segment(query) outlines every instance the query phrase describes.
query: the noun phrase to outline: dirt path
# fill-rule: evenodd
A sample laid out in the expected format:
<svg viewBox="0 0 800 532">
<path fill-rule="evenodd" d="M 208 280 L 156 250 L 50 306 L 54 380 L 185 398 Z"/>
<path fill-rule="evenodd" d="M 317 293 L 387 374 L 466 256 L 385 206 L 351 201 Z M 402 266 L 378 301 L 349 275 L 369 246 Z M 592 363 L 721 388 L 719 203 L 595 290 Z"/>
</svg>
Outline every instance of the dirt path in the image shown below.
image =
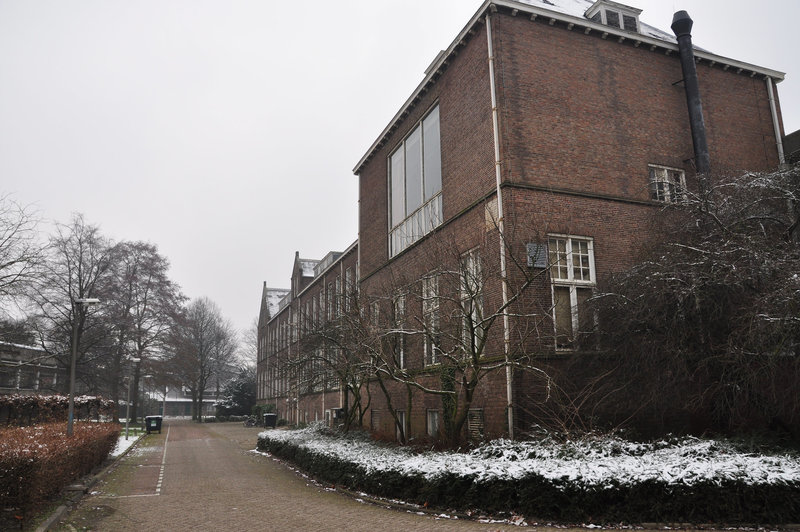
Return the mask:
<svg viewBox="0 0 800 532">
<path fill-rule="evenodd" d="M 183 421 L 166 420 L 162 435 L 151 434 L 111 472 L 75 510 L 63 520 L 58 530 L 134 531 L 157 530 L 263 530 L 426 531 L 449 530 L 523 530 L 515 526 L 442 519 L 372 505 L 316 485 L 272 458 L 251 452 L 255 447 L 258 430 L 231 423 L 199 425 Z"/>
</svg>

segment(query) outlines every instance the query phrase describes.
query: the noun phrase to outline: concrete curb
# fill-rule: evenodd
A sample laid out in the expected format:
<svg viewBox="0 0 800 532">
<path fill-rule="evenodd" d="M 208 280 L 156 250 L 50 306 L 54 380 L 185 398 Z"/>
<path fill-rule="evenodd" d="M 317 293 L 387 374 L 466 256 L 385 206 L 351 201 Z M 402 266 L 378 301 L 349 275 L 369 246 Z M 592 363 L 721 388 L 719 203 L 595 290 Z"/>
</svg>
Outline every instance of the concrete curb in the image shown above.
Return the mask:
<svg viewBox="0 0 800 532">
<path fill-rule="evenodd" d="M 35 532 L 46 532 L 56 526 L 66 513 L 70 511 L 96 483 L 106 475 L 128 454 L 137 446 L 146 434 L 142 433 L 138 437 L 127 449 L 118 456 L 109 464 L 104 467 L 101 471 L 87 479 L 84 484 L 76 484 L 65 488 L 67 503 L 59 506 L 50 515 L 47 519 L 36 528 Z"/>
</svg>

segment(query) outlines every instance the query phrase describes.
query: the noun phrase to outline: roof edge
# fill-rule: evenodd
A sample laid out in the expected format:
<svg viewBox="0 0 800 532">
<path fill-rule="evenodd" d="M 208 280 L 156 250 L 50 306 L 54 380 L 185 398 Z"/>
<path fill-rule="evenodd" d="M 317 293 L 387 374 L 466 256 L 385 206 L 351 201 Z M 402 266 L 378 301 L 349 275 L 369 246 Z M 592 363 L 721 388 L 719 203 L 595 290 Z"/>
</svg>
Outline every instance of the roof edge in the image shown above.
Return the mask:
<svg viewBox="0 0 800 532">
<path fill-rule="evenodd" d="M 533 15 L 534 14 L 598 31 L 612 36 L 679 52 L 677 44 L 640 34 L 636 34 L 620 29 L 596 23 L 584 18 L 579 18 L 557 11 L 553 11 L 513 0 L 486 0 L 479 8 L 469 21 L 444 52 L 440 53 L 428 69 L 427 74 L 361 158 L 352 171 L 357 176 L 361 170 L 393 128 L 407 113 L 410 107 L 416 102 L 423 90 L 452 55 L 457 46 L 461 43 L 477 23 L 482 23 L 482 19 L 489 6 L 499 6 Z M 783 81 L 786 73 L 696 49 L 695 57 L 714 63 L 720 63 L 742 71 L 747 71 L 772 78 L 777 82 Z"/>
</svg>

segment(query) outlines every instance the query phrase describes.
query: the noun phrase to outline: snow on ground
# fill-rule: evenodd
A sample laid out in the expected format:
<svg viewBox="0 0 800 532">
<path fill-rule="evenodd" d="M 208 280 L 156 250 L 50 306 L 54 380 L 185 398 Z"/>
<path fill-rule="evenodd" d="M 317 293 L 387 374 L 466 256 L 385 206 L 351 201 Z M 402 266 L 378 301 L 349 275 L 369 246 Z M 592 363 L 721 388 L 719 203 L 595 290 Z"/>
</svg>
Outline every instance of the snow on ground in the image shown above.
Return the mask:
<svg viewBox="0 0 800 532">
<path fill-rule="evenodd" d="M 118 439 L 115 449 L 110 453 L 109 457 L 116 457 L 121 455 L 135 443 L 141 436 L 139 435 L 129 435 L 126 441 L 125 434 L 124 429 L 123 429 Z"/>
<path fill-rule="evenodd" d="M 628 485 L 650 480 L 689 485 L 705 481 L 718 483 L 728 480 L 740 480 L 749 484 L 773 484 L 800 482 L 800 457 L 796 454 L 757 454 L 738 451 L 731 442 L 688 438 L 648 443 L 634 443 L 613 437 L 591 438 L 563 443 L 549 439 L 527 442 L 495 440 L 466 453 L 446 452 L 416 452 L 412 448 L 381 445 L 365 438 L 328 436 L 312 425 L 305 429 L 292 431 L 272 430 L 260 433 L 258 437 L 295 443 L 316 453 L 354 462 L 368 471 L 394 471 L 406 475 L 423 475 L 429 479 L 448 473 L 474 477 L 480 481 L 491 479 L 517 479 L 533 473 L 551 480 L 561 480 L 596 486 L 611 487 L 615 484 Z"/>
</svg>

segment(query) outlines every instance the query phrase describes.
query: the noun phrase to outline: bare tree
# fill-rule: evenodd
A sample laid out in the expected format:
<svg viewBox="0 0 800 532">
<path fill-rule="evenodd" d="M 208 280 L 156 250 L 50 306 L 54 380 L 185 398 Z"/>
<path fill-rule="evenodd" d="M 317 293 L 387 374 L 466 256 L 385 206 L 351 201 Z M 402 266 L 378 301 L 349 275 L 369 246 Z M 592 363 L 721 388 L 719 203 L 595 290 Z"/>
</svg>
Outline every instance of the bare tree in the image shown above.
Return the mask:
<svg viewBox="0 0 800 532">
<path fill-rule="evenodd" d="M 668 425 L 672 420 L 691 417 L 698 420 L 699 427 L 736 430 L 779 425 L 800 435 L 800 414 L 800 296 L 800 250 L 796 237 L 800 216 L 800 169 L 796 167 L 786 171 L 717 179 L 705 197 L 688 196 L 684 202 L 666 208 L 657 221 L 666 238 L 653 247 L 639 266 L 613 279 L 594 300 L 600 316 L 597 333 L 587 341 L 594 342 L 607 354 L 593 361 L 607 376 L 602 385 L 607 389 L 606 402 L 623 411 Z M 636 397 L 635 403 L 625 398 Z"/>
<path fill-rule="evenodd" d="M 2 195 L 0 199 L 0 311 L 8 311 L 7 305 L 18 296 L 26 292 L 28 288 L 36 278 L 35 273 L 43 254 L 43 248 L 39 241 L 37 228 L 39 220 L 31 208 L 21 206 L 8 195 Z"/>
<path fill-rule="evenodd" d="M 237 361 L 239 365 L 251 366 L 255 367 L 257 359 L 258 347 L 258 319 L 256 316 L 251 323 L 250 327 L 240 333 L 240 337 L 239 348 L 237 352 Z"/>
<path fill-rule="evenodd" d="M 344 412 L 343 427 L 346 432 L 353 426 L 361 426 L 366 412 L 370 405 L 370 381 L 373 376 L 368 342 L 373 341 L 369 333 L 369 324 L 365 314 L 360 311 L 357 292 L 342 295 L 348 299 L 347 305 L 340 301 L 329 320 L 323 320 L 318 316 L 301 314 L 299 327 L 303 328 L 300 344 L 300 349 L 290 354 L 290 359 L 282 361 L 282 366 L 288 374 L 291 385 L 290 394 L 301 395 L 341 389 L 344 397 Z"/>
<path fill-rule="evenodd" d="M 176 321 L 172 332 L 171 343 L 171 358 L 169 366 L 181 379 L 183 383 L 191 392 L 193 404 L 193 418 L 202 421 L 202 405 L 204 394 L 212 383 L 212 378 L 220 375 L 231 365 L 237 347 L 235 334 L 231 325 L 222 315 L 218 306 L 208 298 L 203 297 L 194 300 L 188 304 Z"/>
<path fill-rule="evenodd" d="M 41 261 L 35 273 L 36 281 L 29 291 L 30 300 L 33 304 L 40 342 L 49 356 L 54 356 L 65 368 L 69 367 L 73 329 L 75 333 L 78 366 L 88 371 L 79 372 L 86 387 L 94 392 L 100 384 L 98 376 L 105 367 L 109 344 L 107 322 L 99 318 L 103 309 L 91 306 L 74 304 L 75 300 L 98 297 L 106 278 L 109 274 L 113 258 L 113 245 L 100 231 L 98 227 L 87 223 L 82 215 L 76 213 L 68 225 L 59 224 L 46 249 L 46 260 Z"/>
<path fill-rule="evenodd" d="M 113 350 L 109 370 L 106 375 L 112 400 L 118 401 L 122 367 L 126 355 L 134 361 L 132 384 L 133 389 L 130 413 L 133 419 L 137 418 L 139 380 L 142 374 L 142 367 L 148 360 L 161 354 L 173 319 L 184 299 L 177 285 L 168 278 L 169 261 L 158 252 L 155 245 L 143 242 L 124 242 L 118 243 L 114 248 L 112 266 L 100 289 L 100 297 L 106 302 L 105 313 L 109 329 L 113 332 Z"/>
<path fill-rule="evenodd" d="M 386 279 L 380 287 L 373 284 L 362 298 L 360 311 L 330 324 L 316 335 L 324 333 L 328 343 L 341 343 L 344 352 L 354 353 L 344 365 L 359 365 L 358 374 L 367 375 L 360 383 L 374 383 L 383 395 L 387 409 L 394 421 L 398 439 L 404 442 L 410 432 L 411 410 L 415 394 L 434 395 L 442 401 L 439 439 L 454 447 L 464 436 L 464 428 L 480 383 L 493 376 L 501 378 L 506 370 L 532 373 L 545 380 L 550 376 L 538 366 L 535 353 L 553 341 L 551 306 L 540 307 L 537 299 L 529 295 L 531 284 L 546 280 L 546 270 L 528 268 L 526 259 L 516 256 L 514 247 L 509 245 L 506 252 L 513 269 L 505 299 L 499 297 L 502 273 L 496 259 L 500 241 L 488 238 L 481 245 L 464 250 L 462 245 L 441 235 L 433 235 L 429 240 L 426 262 L 417 263 L 418 273 L 399 275 L 389 269 Z M 504 351 L 504 318 L 509 318 L 514 335 L 508 341 L 508 352 Z M 413 353 L 422 354 L 422 360 L 411 360 Z"/>
</svg>

